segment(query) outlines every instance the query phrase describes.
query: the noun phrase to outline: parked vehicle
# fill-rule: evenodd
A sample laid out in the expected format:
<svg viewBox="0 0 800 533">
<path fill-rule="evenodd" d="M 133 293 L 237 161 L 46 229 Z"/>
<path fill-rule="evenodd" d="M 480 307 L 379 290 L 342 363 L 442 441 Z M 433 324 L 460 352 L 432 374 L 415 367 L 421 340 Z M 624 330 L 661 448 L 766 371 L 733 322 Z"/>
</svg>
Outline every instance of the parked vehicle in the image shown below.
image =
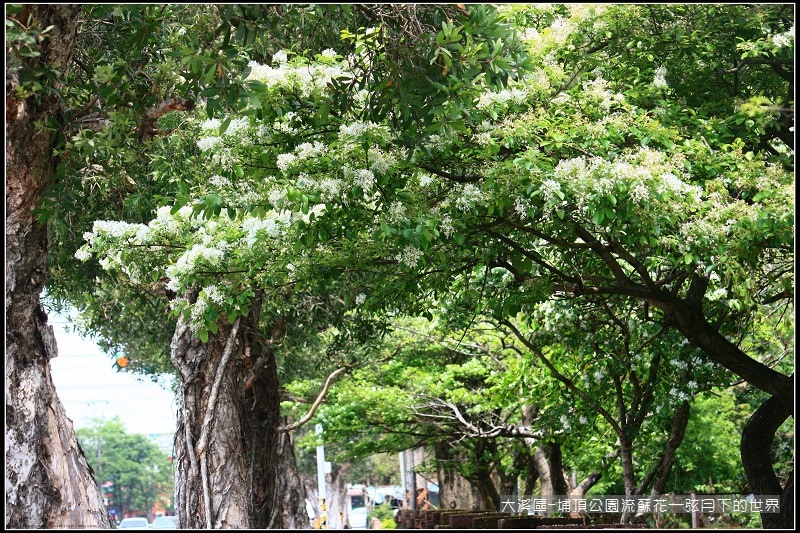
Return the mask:
<svg viewBox="0 0 800 533">
<path fill-rule="evenodd" d="M 123 519 L 120 523 L 119 528 L 136 529 L 149 529 L 149 520 L 145 517 L 131 517 Z"/>
<path fill-rule="evenodd" d="M 150 525 L 150 529 L 177 529 L 176 516 L 161 516 L 156 518 Z"/>
<path fill-rule="evenodd" d="M 351 529 L 367 529 L 367 511 L 366 507 L 357 507 L 350 510 L 348 514 L 348 521 Z"/>
</svg>

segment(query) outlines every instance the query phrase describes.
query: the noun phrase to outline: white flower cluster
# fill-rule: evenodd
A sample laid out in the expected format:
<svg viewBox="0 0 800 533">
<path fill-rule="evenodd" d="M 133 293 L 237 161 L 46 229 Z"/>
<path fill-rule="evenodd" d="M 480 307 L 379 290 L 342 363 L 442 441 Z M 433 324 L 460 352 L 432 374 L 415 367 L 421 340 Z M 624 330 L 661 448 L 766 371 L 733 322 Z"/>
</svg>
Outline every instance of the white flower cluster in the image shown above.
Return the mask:
<svg viewBox="0 0 800 533">
<path fill-rule="evenodd" d="M 670 359 L 670 364 L 676 367 L 681 370 L 685 370 L 689 365 L 685 362 L 678 359 Z"/>
<path fill-rule="evenodd" d="M 387 127 L 370 121 L 368 122 L 355 121 L 349 124 L 342 124 L 339 129 L 339 141 L 351 141 L 357 139 L 365 134 L 370 133 L 378 135 L 382 138 L 386 137 L 390 133 Z"/>
<path fill-rule="evenodd" d="M 221 304 L 224 302 L 225 296 L 224 294 L 217 285 L 211 285 L 204 288 L 203 291 L 207 296 L 210 300 L 217 304 Z"/>
<path fill-rule="evenodd" d="M 600 77 L 598 77 L 593 80 L 587 81 L 583 83 L 583 89 L 586 96 L 598 102 L 598 107 L 602 110 L 606 112 L 610 111 L 612 104 L 616 102 L 623 102 L 625 99 L 621 93 L 612 93 L 608 88 L 608 81 Z"/>
<path fill-rule="evenodd" d="M 286 195 L 286 193 L 284 189 L 280 187 L 275 187 L 270 189 L 267 195 L 268 200 L 272 206 L 279 206 L 284 199 Z"/>
<path fill-rule="evenodd" d="M 452 218 L 448 215 L 443 215 L 439 223 L 441 232 L 447 237 L 449 238 L 455 231 Z"/>
<path fill-rule="evenodd" d="M 404 250 L 395 256 L 395 259 L 399 262 L 406 265 L 410 268 L 414 268 L 419 262 L 423 255 L 423 252 L 412 245 L 407 245 Z"/>
<path fill-rule="evenodd" d="M 486 109 L 490 107 L 498 106 L 505 109 L 510 104 L 523 104 L 526 100 L 528 96 L 528 91 L 524 88 L 515 88 L 510 90 L 506 89 L 496 92 L 484 92 L 477 101 L 476 106 L 479 109 Z"/>
<path fill-rule="evenodd" d="M 208 307 L 208 299 L 202 293 L 197 299 L 191 310 L 190 323 L 189 325 L 192 332 L 196 332 L 200 327 L 204 325 L 204 316 L 205 312 Z"/>
<path fill-rule="evenodd" d="M 561 191 L 561 184 L 553 179 L 546 180 L 540 185 L 539 190 L 546 202 L 549 202 L 556 199 L 556 194 Z"/>
<path fill-rule="evenodd" d="M 272 129 L 280 133 L 289 134 L 289 135 L 297 133 L 299 130 L 298 126 L 300 122 L 299 118 L 295 112 L 289 111 L 274 121 L 272 125 Z"/>
<path fill-rule="evenodd" d="M 91 237 L 102 235 L 118 239 L 125 237 L 135 237 L 141 228 L 147 228 L 142 224 L 132 224 L 120 221 L 113 221 L 99 220 L 94 222 L 92 232 L 88 235 Z M 88 237 L 85 233 L 84 238 Z"/>
<path fill-rule="evenodd" d="M 280 213 L 271 212 L 271 216 L 267 218 L 247 217 L 242 222 L 242 229 L 247 232 L 246 240 L 248 247 L 252 247 L 257 241 L 260 233 L 265 233 L 269 238 L 278 239 L 291 224 L 291 212 L 285 211 Z"/>
<path fill-rule="evenodd" d="M 370 170 L 377 174 L 387 174 L 391 169 L 397 165 L 397 157 L 393 154 L 379 148 L 370 148 L 368 151 L 368 159 L 370 162 Z"/>
<path fill-rule="evenodd" d="M 687 401 L 691 398 L 687 393 L 683 391 L 679 391 L 677 388 L 673 387 L 669 392 L 672 397 L 675 398 L 680 401 Z"/>
<path fill-rule="evenodd" d="M 319 187 L 322 194 L 322 199 L 328 201 L 339 199 L 342 190 L 344 186 L 344 182 L 340 179 L 336 178 L 326 177 L 319 182 Z"/>
<path fill-rule="evenodd" d="M 364 293 L 360 293 L 356 298 L 355 301 L 356 305 L 361 305 L 365 302 L 367 297 L 366 296 Z"/>
<path fill-rule="evenodd" d="M 295 148 L 296 154 L 299 159 L 307 159 L 323 155 L 327 152 L 327 147 L 322 143 L 316 140 L 313 144 L 308 142 L 302 143 Z"/>
<path fill-rule="evenodd" d="M 273 56 L 272 60 L 273 64 L 280 65 L 285 64 L 288 60 L 288 56 L 286 50 L 278 50 Z"/>
<path fill-rule="evenodd" d="M 406 208 L 404 204 L 400 201 L 395 201 L 388 207 L 388 213 L 389 219 L 393 222 L 399 222 L 403 220 L 406 214 Z"/>
<path fill-rule="evenodd" d="M 276 164 L 278 168 L 281 172 L 285 172 L 294 162 L 297 158 L 297 156 L 291 153 L 285 153 L 277 155 Z"/>
<path fill-rule="evenodd" d="M 248 79 L 259 81 L 270 87 L 297 92 L 305 97 L 318 92 L 325 92 L 332 78 L 339 77 L 344 74 L 342 67 L 332 61 L 328 64 L 319 64 L 303 65 L 295 67 L 289 64 L 285 52 L 280 51 L 273 56 L 273 64 L 276 68 L 266 65 L 261 65 L 253 61 L 248 64 L 251 70 Z"/>
<path fill-rule="evenodd" d="M 111 221 L 99 220 L 94 222 L 92 231 L 83 233 L 83 239 L 87 242 L 77 250 L 74 255 L 79 261 L 86 261 L 91 258 L 93 249 L 98 241 L 110 240 L 115 241 L 123 241 L 121 245 L 138 245 L 145 244 L 149 238 L 150 228 L 143 224 L 132 224 L 120 221 Z M 121 252 L 99 259 L 101 266 L 108 271 L 116 265 L 128 271 L 122 262 Z"/>
<path fill-rule="evenodd" d="M 439 151 L 443 150 L 446 147 L 447 141 L 442 135 L 436 134 L 431 134 L 423 140 L 423 146 L 428 150 L 432 152 Z"/>
<path fill-rule="evenodd" d="M 668 85 L 666 78 L 667 70 L 664 66 L 659 66 L 655 71 L 654 78 L 652 83 L 653 87 L 658 88 L 666 88 Z"/>
<path fill-rule="evenodd" d="M 780 48 L 792 46 L 794 42 L 795 38 L 795 29 L 793 25 L 787 32 L 776 34 L 771 37 L 771 41 L 776 48 Z"/>
<path fill-rule="evenodd" d="M 182 280 L 191 275 L 199 263 L 205 262 L 214 267 L 218 266 L 221 262 L 224 256 L 224 251 L 219 248 L 206 246 L 199 244 L 195 244 L 182 254 L 175 263 L 166 268 L 166 273 L 170 280 L 167 287 L 174 291 L 179 291 Z"/>
<path fill-rule="evenodd" d="M 223 189 L 231 187 L 231 181 L 227 178 L 223 176 L 217 175 L 213 175 L 209 180 L 210 184 L 219 189 Z"/>
<path fill-rule="evenodd" d="M 516 213 L 520 216 L 520 219 L 524 220 L 528 218 L 528 211 L 533 208 L 533 204 L 526 198 L 520 196 L 515 197 L 515 204 L 514 209 Z"/>
<path fill-rule="evenodd" d="M 475 205 L 484 201 L 485 197 L 483 193 L 475 184 L 468 183 L 463 185 L 462 185 L 455 201 L 456 207 L 463 212 L 467 212 Z"/>
<path fill-rule="evenodd" d="M 223 133 L 218 134 L 222 122 L 218 119 L 208 119 L 201 124 L 201 130 L 209 136 L 199 138 L 196 144 L 201 151 L 210 151 L 215 149 L 220 143 L 224 137 L 237 137 L 238 143 L 246 145 L 252 144 L 252 140 L 249 136 L 242 133 L 250 127 L 250 121 L 245 117 L 230 119 L 227 129 Z M 231 154 L 221 155 L 222 159 L 226 157 L 230 158 Z"/>
<path fill-rule="evenodd" d="M 241 135 L 243 130 L 249 128 L 250 124 L 249 120 L 245 116 L 240 118 L 232 119 L 229 123 L 223 135 L 232 137 L 235 136 L 241 138 L 239 139 L 244 141 L 245 137 Z"/>
<path fill-rule="evenodd" d="M 429 186 L 435 182 L 435 178 L 431 175 L 427 173 L 423 173 L 419 175 L 419 185 L 424 188 Z"/>
<path fill-rule="evenodd" d="M 218 131 L 221 124 L 220 120 L 216 118 L 211 118 L 213 119 L 208 119 L 203 122 L 200 126 L 203 131 Z"/>
<path fill-rule="evenodd" d="M 373 171 L 366 169 L 355 169 L 357 170 L 346 169 L 346 176 L 351 173 L 352 177 L 353 183 L 360 186 L 365 193 L 371 191 L 375 184 L 375 177 Z"/>
<path fill-rule="evenodd" d="M 286 173 L 291 167 L 297 163 L 325 155 L 327 152 L 327 147 L 319 141 L 312 143 L 304 142 L 294 148 L 294 153 L 283 153 L 278 155 L 276 159 L 276 165 L 281 172 Z"/>
<path fill-rule="evenodd" d="M 562 17 L 558 17 L 553 21 L 548 29 L 549 31 L 548 36 L 552 43 L 559 46 L 564 45 L 569 38 L 574 29 L 571 19 L 566 19 Z"/>
<path fill-rule="evenodd" d="M 476 145 L 484 147 L 489 146 L 492 142 L 492 133 L 489 131 L 484 131 L 475 134 L 471 137 L 473 141 Z"/>
<path fill-rule="evenodd" d="M 198 140 L 196 144 L 201 151 L 209 151 L 214 149 L 221 140 L 221 137 L 217 136 L 212 136 L 208 137 L 203 137 Z"/>
<path fill-rule="evenodd" d="M 703 189 L 699 186 L 687 184 L 671 172 L 666 172 L 660 176 L 661 183 L 657 190 L 662 194 L 668 192 L 679 198 L 688 198 L 694 203 L 699 202 L 703 196 Z"/>
<path fill-rule="evenodd" d="M 74 255 L 78 260 L 83 262 L 88 260 L 93 256 L 88 246 L 84 245 L 77 250 Z"/>
</svg>

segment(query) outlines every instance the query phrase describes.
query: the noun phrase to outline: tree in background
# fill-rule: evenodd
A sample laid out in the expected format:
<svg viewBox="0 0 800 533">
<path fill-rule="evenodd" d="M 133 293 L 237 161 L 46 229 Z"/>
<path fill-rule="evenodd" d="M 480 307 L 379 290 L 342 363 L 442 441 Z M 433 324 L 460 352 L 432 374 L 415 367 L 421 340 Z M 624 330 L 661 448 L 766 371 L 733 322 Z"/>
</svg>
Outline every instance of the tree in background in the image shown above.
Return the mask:
<svg viewBox="0 0 800 533">
<path fill-rule="evenodd" d="M 94 420 L 89 427 L 78 429 L 76 433 L 99 485 L 111 482 L 110 490 L 113 495 L 109 502 L 109 508 L 113 507 L 117 512 L 117 516 L 124 517 L 126 513 L 133 512 L 146 516 L 151 522 L 154 518 L 153 507 L 158 501 L 163 508 L 172 509 L 172 498 L 174 491 L 173 465 L 170 456 L 144 435 L 127 433 L 121 420 L 116 417 L 109 420 Z"/>
</svg>

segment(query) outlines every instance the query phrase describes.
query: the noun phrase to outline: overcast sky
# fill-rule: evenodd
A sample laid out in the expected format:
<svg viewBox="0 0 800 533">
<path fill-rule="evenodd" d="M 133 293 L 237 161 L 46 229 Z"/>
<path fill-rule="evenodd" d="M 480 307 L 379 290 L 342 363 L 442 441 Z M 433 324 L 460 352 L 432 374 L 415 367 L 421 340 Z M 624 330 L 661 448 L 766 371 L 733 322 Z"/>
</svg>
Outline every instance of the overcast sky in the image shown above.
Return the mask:
<svg viewBox="0 0 800 533">
<path fill-rule="evenodd" d="M 65 408 L 68 417 L 73 421 L 75 428 L 88 427 L 93 417 L 110 419 L 118 414 L 128 433 L 155 434 L 174 434 L 176 425 L 175 418 L 176 403 L 171 392 L 160 385 L 131 374 L 115 370 L 113 357 L 103 354 L 97 345 L 73 332 L 64 317 L 51 313 L 48 318 L 56 336 L 59 356 L 51 360 L 53 378 L 58 396 Z"/>
</svg>

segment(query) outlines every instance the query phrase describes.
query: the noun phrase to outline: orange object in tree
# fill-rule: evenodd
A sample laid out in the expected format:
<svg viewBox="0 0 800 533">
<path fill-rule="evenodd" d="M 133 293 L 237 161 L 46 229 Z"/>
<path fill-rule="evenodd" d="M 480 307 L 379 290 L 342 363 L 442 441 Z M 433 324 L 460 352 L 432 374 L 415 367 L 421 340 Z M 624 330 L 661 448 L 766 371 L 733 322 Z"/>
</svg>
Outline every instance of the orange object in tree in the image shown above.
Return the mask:
<svg viewBox="0 0 800 533">
<path fill-rule="evenodd" d="M 129 360 L 126 356 L 121 356 L 116 359 L 116 363 L 119 367 L 124 368 L 129 365 Z"/>
</svg>

